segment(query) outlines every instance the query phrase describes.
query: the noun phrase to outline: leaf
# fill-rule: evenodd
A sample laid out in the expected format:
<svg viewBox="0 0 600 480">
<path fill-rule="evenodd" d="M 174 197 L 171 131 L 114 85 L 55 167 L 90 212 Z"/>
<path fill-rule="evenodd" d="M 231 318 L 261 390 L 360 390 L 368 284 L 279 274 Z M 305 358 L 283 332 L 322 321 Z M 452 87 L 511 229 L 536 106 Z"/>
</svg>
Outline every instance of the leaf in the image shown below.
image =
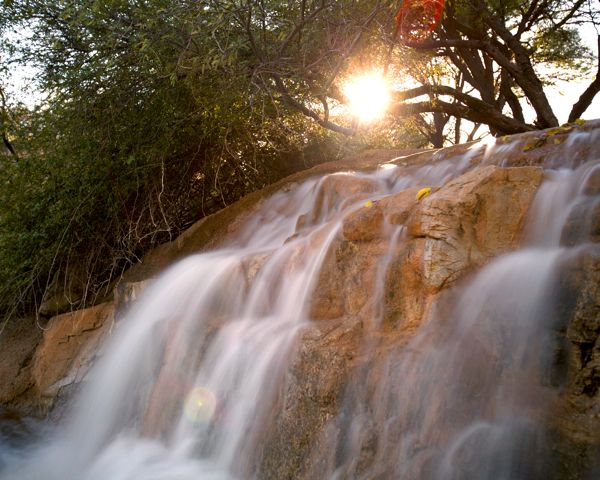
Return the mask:
<svg viewBox="0 0 600 480">
<path fill-rule="evenodd" d="M 417 193 L 416 197 L 418 201 L 427 196 L 431 193 L 432 188 L 430 187 L 423 187 L 425 188 L 421 188 Z"/>
</svg>

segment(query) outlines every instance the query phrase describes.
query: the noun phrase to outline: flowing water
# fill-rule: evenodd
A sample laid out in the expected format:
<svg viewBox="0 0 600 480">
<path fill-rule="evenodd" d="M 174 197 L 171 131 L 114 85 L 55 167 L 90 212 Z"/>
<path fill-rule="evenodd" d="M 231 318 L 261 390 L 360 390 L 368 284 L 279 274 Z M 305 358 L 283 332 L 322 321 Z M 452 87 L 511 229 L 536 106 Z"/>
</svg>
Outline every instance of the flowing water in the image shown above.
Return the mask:
<svg viewBox="0 0 600 480">
<path fill-rule="evenodd" d="M 440 159 L 432 165 L 382 168 L 372 173 L 343 173 L 310 180 L 268 199 L 235 239 L 218 251 L 191 256 L 170 268 L 150 286 L 119 325 L 64 422 L 35 447 L 0 448 L 0 480 L 186 480 L 259 478 L 265 438 L 274 423 L 302 332 L 311 325 L 310 300 L 317 286 L 321 268 L 341 229 L 343 218 L 370 202 L 415 186 L 441 185 L 464 172 L 481 149 L 487 149 L 482 161 L 502 164 L 501 148 L 477 145 L 458 158 Z M 376 368 L 356 368 L 344 389 L 339 411 L 322 429 L 333 432 L 326 447 L 309 453 L 320 470 L 310 478 L 419 479 L 546 479 L 553 468 L 545 420 L 562 380 L 552 375 L 560 319 L 553 304 L 561 265 L 583 247 L 578 239 L 570 247 L 560 246 L 564 228 L 572 208 L 594 209 L 599 199 L 588 196 L 581 186 L 600 164 L 594 156 L 569 164 L 569 159 L 552 158 L 529 215 L 523 248 L 493 260 L 465 283 L 451 290 L 442 306 L 432 310 L 406 346 L 388 349 Z M 388 251 L 379 256 L 376 281 L 364 286 L 375 305 L 371 329 L 379 328 L 387 270 L 397 246 L 406 240 L 402 227 L 384 226 Z M 562 151 L 564 155 L 591 141 L 576 133 Z M 365 356 L 379 347 L 372 338 L 360 347 Z M 350 180 L 362 188 L 337 188 Z"/>
</svg>

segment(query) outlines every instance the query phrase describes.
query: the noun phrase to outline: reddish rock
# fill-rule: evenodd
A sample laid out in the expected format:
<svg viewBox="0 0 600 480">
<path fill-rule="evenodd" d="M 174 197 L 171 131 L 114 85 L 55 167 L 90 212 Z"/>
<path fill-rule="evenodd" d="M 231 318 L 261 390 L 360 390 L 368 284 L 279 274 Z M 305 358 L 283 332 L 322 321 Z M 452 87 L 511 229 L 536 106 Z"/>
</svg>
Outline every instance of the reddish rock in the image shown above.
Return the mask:
<svg viewBox="0 0 600 480">
<path fill-rule="evenodd" d="M 102 304 L 86 309 L 60 315 L 51 319 L 44 333 L 42 342 L 35 354 L 33 368 L 33 378 L 36 390 L 40 396 L 46 398 L 51 404 L 62 388 L 79 383 L 89 371 L 94 359 L 98 353 L 101 342 L 111 329 L 114 318 L 114 304 L 112 302 Z"/>
<path fill-rule="evenodd" d="M 417 194 L 419 187 L 413 187 L 388 196 L 380 200 L 378 203 L 385 213 L 385 217 L 388 223 L 395 225 L 404 225 L 408 219 L 412 210 L 418 205 Z"/>
<path fill-rule="evenodd" d="M 421 266 L 415 266 L 421 270 L 424 286 L 434 293 L 453 283 L 472 268 L 484 264 L 488 259 L 516 248 L 520 240 L 527 212 L 543 176 L 542 168 L 535 167 L 520 167 L 502 168 L 494 166 L 487 166 L 467 173 L 453 180 L 436 192 L 422 199 L 408 223 L 408 230 L 411 237 L 424 240 L 419 243 Z"/>
<path fill-rule="evenodd" d="M 370 202 L 346 216 L 343 221 L 342 231 L 345 239 L 355 242 L 369 242 L 381 237 L 384 221 L 384 215 L 382 207 L 376 202 Z"/>
<path fill-rule="evenodd" d="M 597 167 L 593 170 L 585 181 L 583 189 L 583 193 L 590 196 L 596 195 L 600 194 L 600 168 Z"/>
</svg>

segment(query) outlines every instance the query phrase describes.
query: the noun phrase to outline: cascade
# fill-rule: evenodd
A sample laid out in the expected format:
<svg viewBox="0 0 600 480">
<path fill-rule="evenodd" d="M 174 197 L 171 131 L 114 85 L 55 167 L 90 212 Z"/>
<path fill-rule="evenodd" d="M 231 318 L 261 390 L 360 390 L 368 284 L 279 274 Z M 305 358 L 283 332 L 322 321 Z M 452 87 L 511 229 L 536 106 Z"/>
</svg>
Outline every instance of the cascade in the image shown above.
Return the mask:
<svg viewBox="0 0 600 480">
<path fill-rule="evenodd" d="M 112 480 L 285 479 L 563 479 L 554 450 L 558 435 L 551 421 L 566 383 L 568 313 L 565 309 L 565 278 L 582 257 L 599 252 L 589 239 L 600 200 L 600 191 L 590 190 L 591 179 L 600 176 L 600 155 L 588 147 L 598 142 L 598 130 L 575 131 L 537 166 L 512 166 L 507 160 L 526 140 L 476 144 L 448 157 L 441 150 L 430 163 L 411 163 L 405 158 L 368 172 L 343 172 L 309 179 L 271 196 L 220 249 L 186 257 L 156 278 L 118 324 L 60 426 L 48 430 L 34 447 L 0 450 L 0 480 Z M 499 208 L 510 211 L 524 204 L 518 239 L 492 224 L 489 215 Z M 440 205 L 456 205 L 453 192 L 463 189 L 477 199 L 470 213 L 480 218 L 479 229 L 469 230 L 464 211 L 442 211 Z M 464 252 L 461 237 L 447 237 L 434 211 L 478 244 L 478 248 Z M 498 178 L 502 202 L 493 205 L 476 188 Z M 444 266 L 430 263 L 443 247 L 457 254 Z M 417 202 L 416 191 L 429 186 L 433 192 Z M 479 239 L 484 227 L 496 237 Z M 409 268 L 413 263 L 430 266 L 419 271 Z"/>
</svg>

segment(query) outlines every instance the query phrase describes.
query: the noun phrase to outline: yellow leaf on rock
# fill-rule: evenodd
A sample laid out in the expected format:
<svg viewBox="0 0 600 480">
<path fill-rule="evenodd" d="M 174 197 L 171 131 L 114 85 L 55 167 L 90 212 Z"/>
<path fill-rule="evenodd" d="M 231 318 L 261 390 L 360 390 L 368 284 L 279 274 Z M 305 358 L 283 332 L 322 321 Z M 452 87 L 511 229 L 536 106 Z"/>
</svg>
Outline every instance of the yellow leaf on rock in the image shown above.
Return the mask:
<svg viewBox="0 0 600 480">
<path fill-rule="evenodd" d="M 371 207 L 373 205 L 373 201 L 371 200 L 367 200 L 369 201 L 365 202 L 364 207 L 367 208 Z"/>
<path fill-rule="evenodd" d="M 431 193 L 431 187 L 427 187 L 420 189 L 417 193 L 417 200 L 419 201 Z"/>
</svg>

